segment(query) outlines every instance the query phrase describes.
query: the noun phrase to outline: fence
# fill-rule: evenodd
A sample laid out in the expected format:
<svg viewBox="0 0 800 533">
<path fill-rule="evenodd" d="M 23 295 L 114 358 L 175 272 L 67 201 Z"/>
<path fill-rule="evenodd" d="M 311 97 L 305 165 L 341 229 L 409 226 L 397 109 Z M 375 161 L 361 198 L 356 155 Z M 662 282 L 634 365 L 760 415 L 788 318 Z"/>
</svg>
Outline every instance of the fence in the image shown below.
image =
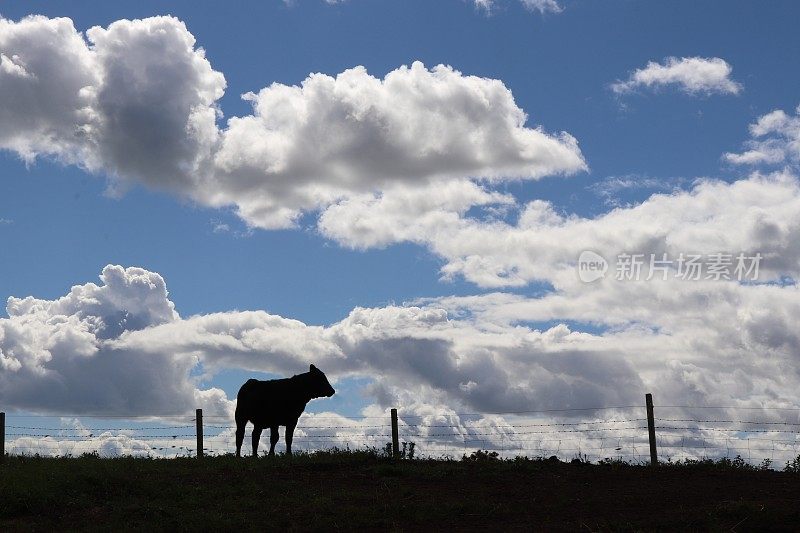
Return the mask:
<svg viewBox="0 0 800 533">
<path fill-rule="evenodd" d="M 479 449 L 496 452 L 501 457 L 528 456 L 571 458 L 593 461 L 613 459 L 656 464 L 658 460 L 701 459 L 739 456 L 748 463 L 770 463 L 780 466 L 797 457 L 800 449 L 800 409 L 654 405 L 648 393 L 645 405 L 542 410 L 511 413 L 440 413 L 406 415 L 392 408 L 390 415 L 352 417 L 304 414 L 295 433 L 293 449 L 309 451 L 335 447 L 354 449 L 369 447 L 388 449 L 394 456 L 409 455 L 412 444 L 417 457 L 460 457 Z M 228 454 L 235 450 L 235 428 L 229 415 L 205 415 L 199 408 L 193 416 L 137 417 L 84 416 L 62 419 L 59 427 L 41 425 L 41 421 L 52 417 L 0 414 L 0 461 L 6 454 L 35 454 L 53 456 L 75 456 L 90 452 L 110 456 L 126 455 L 155 457 L 208 456 Z M 268 450 L 269 431 L 262 433 L 261 450 Z M 754 416 L 742 419 L 729 414 L 744 411 L 752 412 Z M 249 430 L 242 449 L 243 454 L 251 452 Z M 85 425 L 87 419 L 98 423 Z"/>
</svg>

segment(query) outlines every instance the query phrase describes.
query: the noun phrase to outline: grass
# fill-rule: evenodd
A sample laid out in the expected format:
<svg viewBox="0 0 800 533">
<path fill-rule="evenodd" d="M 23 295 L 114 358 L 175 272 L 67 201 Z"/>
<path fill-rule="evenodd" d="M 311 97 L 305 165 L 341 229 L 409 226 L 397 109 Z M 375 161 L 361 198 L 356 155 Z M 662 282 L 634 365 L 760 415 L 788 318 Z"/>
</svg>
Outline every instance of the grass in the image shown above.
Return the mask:
<svg viewBox="0 0 800 533">
<path fill-rule="evenodd" d="M 276 529 L 312 530 L 373 529 L 406 530 L 430 529 L 465 530 L 489 528 L 559 530 L 652 530 L 657 529 L 768 530 L 795 529 L 800 519 L 800 474 L 752 468 L 734 460 L 669 463 L 658 469 L 608 460 L 605 464 L 565 463 L 550 459 L 524 459 L 502 460 L 488 452 L 476 452 L 461 460 L 392 460 L 377 450 L 353 451 L 334 450 L 290 457 L 250 458 L 221 457 L 164 459 L 123 458 L 103 459 L 91 455 L 74 458 L 7 457 L 0 467 L 0 530 L 88 529 L 93 530 L 253 530 Z"/>
</svg>

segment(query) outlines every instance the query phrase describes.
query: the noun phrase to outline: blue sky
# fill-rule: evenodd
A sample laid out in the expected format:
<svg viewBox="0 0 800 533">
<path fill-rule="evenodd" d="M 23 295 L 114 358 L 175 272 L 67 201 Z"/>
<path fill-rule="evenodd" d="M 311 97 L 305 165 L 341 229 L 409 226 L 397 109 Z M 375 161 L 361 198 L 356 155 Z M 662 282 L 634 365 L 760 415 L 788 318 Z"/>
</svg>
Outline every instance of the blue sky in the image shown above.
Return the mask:
<svg viewBox="0 0 800 533">
<path fill-rule="evenodd" d="M 644 287 L 638 297 L 657 301 L 666 317 L 655 318 L 659 310 L 609 312 L 603 305 L 628 306 L 633 295 L 610 292 L 605 304 L 594 300 L 570 308 L 543 295 L 571 295 L 560 272 L 573 250 L 549 257 L 545 243 L 563 241 L 563 236 L 532 244 L 528 256 L 547 257 L 548 264 L 510 257 L 524 245 L 509 245 L 505 253 L 490 250 L 492 228 L 498 228 L 498 243 L 516 224 L 527 204 L 542 201 L 567 225 L 577 221 L 596 235 L 596 249 L 619 250 L 618 242 L 651 248 L 663 240 L 674 254 L 690 248 L 707 252 L 708 235 L 716 235 L 724 246 L 771 249 L 775 276 L 792 276 L 797 265 L 791 242 L 797 228 L 792 206 L 777 207 L 778 201 L 793 200 L 781 181 L 751 187 L 764 187 L 763 197 L 748 188 L 755 172 L 782 172 L 795 180 L 797 160 L 788 147 L 782 165 L 738 165 L 723 154 L 746 151 L 750 125 L 777 109 L 791 116 L 798 102 L 800 39 L 795 35 L 800 6 L 796 2 L 672 2 L 562 0 L 560 13 L 526 9 L 518 0 L 496 0 L 490 13 L 468 0 L 350 0 L 331 5 L 320 0 L 237 3 L 235 7 L 201 2 L 2 3 L 1 17 L 18 23 L 24 16 L 68 17 L 78 32 L 120 21 L 172 14 L 204 49 L 210 68 L 225 75 L 225 94 L 214 101 L 220 113 L 215 124 L 223 129 L 228 119 L 253 114 L 253 105 L 240 96 L 276 84 L 299 86 L 312 72 L 334 76 L 359 65 L 378 80 L 404 65 L 420 60 L 429 70 L 442 63 L 465 75 L 500 81 L 527 116 L 526 131 L 541 126 L 554 140 L 562 130 L 575 138 L 588 171 L 565 162 L 560 170 L 537 178 L 483 180 L 471 170 L 459 178 L 507 197 L 505 209 L 486 212 L 487 203 L 473 202 L 458 222 L 484 222 L 479 231 L 484 244 L 468 238 L 445 241 L 434 229 L 417 239 L 396 237 L 351 248 L 347 241 L 360 236 L 326 232 L 318 225 L 319 215 L 342 198 L 312 209 L 304 205 L 292 228 L 257 228 L 263 219 L 236 215 L 246 195 L 221 207 L 184 191 L 176 193 L 153 187 L 145 175 L 120 195 L 109 194 L 110 166 L 99 164 L 91 173 L 64 154 L 42 150 L 27 162 L 7 142 L 0 153 L 0 239 L 7 259 L 0 264 L 0 295 L 50 300 L 66 295 L 72 286 L 94 282 L 107 264 L 139 267 L 162 278 L 182 319 L 214 313 L 264 310 L 274 316 L 301 321 L 305 326 L 331 326 L 330 335 L 358 306 L 382 311 L 425 299 L 421 312 L 442 308 L 457 318 L 457 309 L 470 308 L 457 327 L 474 328 L 464 335 L 488 335 L 506 327 L 508 336 L 526 327 L 526 334 L 560 338 L 560 324 L 576 341 L 600 343 L 575 350 L 609 354 L 595 374 L 575 376 L 548 368 L 548 379 L 597 384 L 597 394 L 518 398 L 513 385 L 478 392 L 484 383 L 469 374 L 484 366 L 460 367 L 458 381 L 431 379 L 432 404 L 496 410 L 520 401 L 524 408 L 569 401 L 624 401 L 610 392 L 616 384 L 595 382 L 615 372 L 642 386 L 668 381 L 681 348 L 703 345 L 709 334 L 690 329 L 679 318 L 708 315 L 708 308 L 680 311 L 659 289 Z M 637 87 L 621 94 L 610 87 L 651 63 L 665 64 L 668 58 L 719 58 L 732 69 L 725 79 L 739 86 L 738 95 L 710 85 L 693 93 L 676 82 Z M 320 348 L 346 386 L 325 408 L 350 413 L 400 393 L 396 389 L 408 376 L 387 363 L 341 364 Z M 212 348 L 179 348 L 201 359 L 193 371 L 215 369 L 199 387 L 223 387 L 229 400 L 244 376 L 292 374 L 306 365 L 306 358 L 287 364 L 288 353 L 254 349 L 253 359 L 217 359 Z M 713 200 L 730 196 L 746 214 L 757 208 L 778 218 L 771 223 L 783 233 L 768 242 L 736 242 L 735 235 L 750 235 L 748 228 L 729 227 L 725 206 L 712 207 Z M 640 326 L 654 334 L 646 339 L 665 352 L 659 369 L 631 360 Z M 458 261 L 470 257 L 488 264 L 507 261 L 521 281 L 505 284 Z M 739 301 L 726 311 L 745 321 L 766 311 L 765 300 Z M 636 205 L 656 201 L 646 223 L 638 223 Z M 685 240 L 685 226 L 709 222 L 707 232 Z M 664 395 L 697 390 L 696 384 L 664 385 Z M 797 356 L 791 342 L 767 342 L 770 350 L 785 346 L 787 360 Z M 718 185 L 696 190 L 695 179 L 710 178 Z M 714 300 L 715 288 L 690 289 Z M 476 342 L 501 360 L 501 349 Z M 618 219 L 603 217 L 616 207 L 623 210 Z M 792 294 L 782 293 L 790 315 Z M 550 239 L 551 225 L 536 234 Z M 442 270 L 453 266 L 453 275 L 444 280 Z M 706 325 L 722 337 L 720 324 Z M 676 213 L 670 220 L 659 219 L 665 213 Z M 447 337 L 459 354 L 458 341 Z"/>
</svg>

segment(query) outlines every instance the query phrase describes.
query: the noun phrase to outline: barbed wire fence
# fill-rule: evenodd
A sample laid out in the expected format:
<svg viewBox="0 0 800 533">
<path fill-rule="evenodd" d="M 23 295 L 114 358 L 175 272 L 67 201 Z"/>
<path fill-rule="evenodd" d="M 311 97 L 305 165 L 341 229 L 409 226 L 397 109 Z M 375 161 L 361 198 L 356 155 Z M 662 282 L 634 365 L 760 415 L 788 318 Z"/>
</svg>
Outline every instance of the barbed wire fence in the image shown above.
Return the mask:
<svg viewBox="0 0 800 533">
<path fill-rule="evenodd" d="M 194 456 L 197 450 L 194 444 L 196 437 L 194 418 L 185 416 L 173 416 L 167 421 L 153 417 L 94 415 L 81 415 L 73 417 L 55 417 L 47 415 L 0 415 L 0 421 L 4 422 L 4 451 L 11 455 L 70 456 L 74 457 L 86 454 L 95 454 L 106 457 L 123 456 L 165 457 Z"/>
<path fill-rule="evenodd" d="M 481 450 L 502 458 L 555 456 L 561 460 L 576 459 L 593 462 L 616 460 L 642 464 L 650 463 L 656 454 L 659 461 L 739 459 L 749 464 L 780 468 L 800 455 L 800 408 L 657 405 L 648 413 L 644 405 L 556 409 L 500 413 L 455 413 L 405 414 L 395 411 L 395 416 L 342 416 L 303 414 L 294 435 L 293 450 L 309 452 L 334 448 L 355 450 L 376 449 L 397 457 L 442 458 L 460 458 Z M 203 415 L 201 409 L 193 415 L 166 415 L 162 417 L 113 417 L 105 415 L 60 417 L 58 425 L 40 423 L 55 417 L 42 415 L 0 415 L 0 451 L 13 455 L 78 456 L 89 453 L 101 456 L 178 457 L 201 457 L 235 453 L 235 426 L 230 415 Z M 243 455 L 252 453 L 249 423 L 242 448 Z M 264 453 L 269 449 L 269 428 L 262 433 L 259 449 Z M 285 428 L 281 428 L 279 451 L 283 450 Z M 732 413 L 749 411 L 751 416 L 737 417 Z M 576 414 L 589 418 L 575 421 Z"/>
</svg>

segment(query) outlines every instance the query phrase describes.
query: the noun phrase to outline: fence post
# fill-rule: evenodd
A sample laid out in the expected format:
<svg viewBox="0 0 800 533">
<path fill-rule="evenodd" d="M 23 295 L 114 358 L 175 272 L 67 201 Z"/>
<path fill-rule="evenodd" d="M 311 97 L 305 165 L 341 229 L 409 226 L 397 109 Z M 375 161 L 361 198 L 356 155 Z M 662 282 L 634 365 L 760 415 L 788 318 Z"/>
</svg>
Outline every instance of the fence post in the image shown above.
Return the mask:
<svg viewBox="0 0 800 533">
<path fill-rule="evenodd" d="M 0 463 L 4 462 L 5 456 L 5 413 L 0 411 Z"/>
<path fill-rule="evenodd" d="M 398 421 L 397 412 L 397 408 L 391 408 L 391 418 L 392 440 L 392 452 L 393 458 L 397 459 L 400 455 L 399 444 Z"/>
<path fill-rule="evenodd" d="M 196 409 L 196 429 L 197 451 L 197 458 L 200 459 L 203 457 L 203 418 L 202 409 Z"/>
<path fill-rule="evenodd" d="M 648 428 L 650 452 L 651 466 L 657 466 L 658 464 L 655 430 L 653 403 L 651 393 L 646 393 L 646 404 Z"/>
</svg>

